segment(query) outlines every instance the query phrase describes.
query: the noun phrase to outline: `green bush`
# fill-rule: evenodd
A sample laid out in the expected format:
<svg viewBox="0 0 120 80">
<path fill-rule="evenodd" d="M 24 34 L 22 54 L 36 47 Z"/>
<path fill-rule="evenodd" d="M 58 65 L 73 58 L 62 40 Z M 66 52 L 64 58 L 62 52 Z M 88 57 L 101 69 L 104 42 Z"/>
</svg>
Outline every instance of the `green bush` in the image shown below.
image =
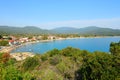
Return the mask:
<svg viewBox="0 0 120 80">
<path fill-rule="evenodd" d="M 0 39 L 2 39 L 2 35 L 0 35 Z"/>
<path fill-rule="evenodd" d="M 4 41 L 0 41 L 0 46 L 7 46 L 8 45 L 8 41 L 2 40 Z"/>
<path fill-rule="evenodd" d="M 13 67 L 15 66 L 8 66 L 4 68 L 2 68 L 0 80 L 23 80 L 22 75 L 22 73 L 18 70 Z"/>
<path fill-rule="evenodd" d="M 51 57 L 52 57 L 59 54 L 61 52 L 57 49 L 54 49 L 46 53 L 50 56 Z"/>
<path fill-rule="evenodd" d="M 115 56 L 120 55 L 120 42 L 117 43 L 113 42 L 110 44 L 110 51 L 112 55 L 117 55 Z"/>
<path fill-rule="evenodd" d="M 39 59 L 35 57 L 29 57 L 24 61 L 23 66 L 24 71 L 33 70 L 39 63 Z"/>
<path fill-rule="evenodd" d="M 44 54 L 41 56 L 41 60 L 44 61 L 48 60 L 48 55 Z"/>
<path fill-rule="evenodd" d="M 57 55 L 53 56 L 50 60 L 50 64 L 55 65 L 56 65 L 60 62 L 62 61 L 61 56 L 60 55 Z"/>
<path fill-rule="evenodd" d="M 68 57 L 68 56 L 71 57 L 75 54 L 81 50 L 75 48 L 69 47 L 66 48 L 61 50 L 60 53 L 62 55 Z"/>
<path fill-rule="evenodd" d="M 77 80 L 81 79 L 82 80 L 115 80 L 117 78 L 118 74 L 118 72 L 115 66 L 112 65 L 117 64 L 113 62 L 113 57 L 112 55 L 100 52 L 96 52 L 92 54 L 90 58 L 90 56 L 88 57 L 87 58 L 87 59 L 83 61 L 83 64 L 79 70 L 78 69 L 77 75 L 80 75 L 76 77 L 77 79 Z"/>
</svg>

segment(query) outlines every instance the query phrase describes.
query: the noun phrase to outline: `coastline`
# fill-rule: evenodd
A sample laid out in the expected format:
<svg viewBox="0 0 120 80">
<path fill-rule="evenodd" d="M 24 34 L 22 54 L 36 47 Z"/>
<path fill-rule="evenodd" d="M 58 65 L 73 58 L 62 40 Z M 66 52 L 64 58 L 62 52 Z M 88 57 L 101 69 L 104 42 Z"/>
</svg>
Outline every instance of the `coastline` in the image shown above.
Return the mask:
<svg viewBox="0 0 120 80">
<path fill-rule="evenodd" d="M 49 40 L 45 40 L 35 41 L 23 43 L 20 45 L 15 45 L 17 46 L 13 45 L 15 46 L 10 46 L 4 47 L 4 48 L 0 50 L 0 52 L 6 53 L 10 53 L 11 55 L 11 51 L 15 50 L 16 48 L 30 44 L 32 44 L 40 42 L 47 42 L 61 40 L 74 39 L 80 39 L 93 38 L 103 38 L 116 37 L 120 37 L 120 36 L 97 36 L 95 37 L 76 37 L 72 38 L 70 37 L 66 38 L 62 38 Z"/>
</svg>

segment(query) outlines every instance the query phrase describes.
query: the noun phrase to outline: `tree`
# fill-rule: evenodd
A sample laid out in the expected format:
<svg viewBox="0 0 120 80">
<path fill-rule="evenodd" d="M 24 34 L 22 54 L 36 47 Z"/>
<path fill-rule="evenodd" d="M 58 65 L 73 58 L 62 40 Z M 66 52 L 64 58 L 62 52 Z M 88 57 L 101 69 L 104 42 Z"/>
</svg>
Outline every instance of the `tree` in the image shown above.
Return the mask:
<svg viewBox="0 0 120 80">
<path fill-rule="evenodd" d="M 114 66 L 117 72 L 118 70 L 118 75 L 117 76 L 119 77 L 118 80 L 120 79 L 120 40 L 118 43 L 112 42 L 110 45 L 110 51 L 113 56 L 113 61 L 114 63 L 113 68 Z M 117 80 L 117 79 L 116 78 L 116 80 Z"/>
<path fill-rule="evenodd" d="M 42 38 L 42 40 L 47 40 L 48 39 L 48 35 L 43 35 Z"/>
<path fill-rule="evenodd" d="M 115 66 L 112 66 L 115 64 L 112 58 L 114 57 L 110 54 L 108 54 L 100 52 L 95 52 L 95 53 L 90 56 L 92 57 L 87 57 L 86 61 L 85 59 L 81 67 L 76 73 L 77 74 L 76 76 L 77 80 L 113 80 L 117 79 L 119 75 L 117 74 L 119 74 L 119 70 L 117 70 Z"/>
<path fill-rule="evenodd" d="M 0 39 L 2 39 L 2 35 L 0 35 Z"/>
<path fill-rule="evenodd" d="M 8 41 L 2 40 L 4 41 L 0 41 L 0 46 L 7 46 L 8 45 Z"/>
<path fill-rule="evenodd" d="M 120 42 L 117 43 L 113 42 L 110 44 L 110 51 L 112 55 L 117 55 L 115 56 L 120 55 Z"/>
</svg>

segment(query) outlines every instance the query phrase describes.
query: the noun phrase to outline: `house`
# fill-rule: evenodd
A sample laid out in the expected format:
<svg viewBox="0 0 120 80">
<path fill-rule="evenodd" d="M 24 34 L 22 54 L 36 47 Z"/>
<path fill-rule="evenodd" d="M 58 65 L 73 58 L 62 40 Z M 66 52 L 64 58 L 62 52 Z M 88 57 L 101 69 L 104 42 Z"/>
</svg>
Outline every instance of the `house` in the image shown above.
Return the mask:
<svg viewBox="0 0 120 80">
<path fill-rule="evenodd" d="M 48 36 L 49 41 L 50 40 L 52 40 L 56 39 L 56 36 Z"/>
<path fill-rule="evenodd" d="M 10 46 L 14 45 L 14 40 L 9 40 L 9 44 Z"/>
<path fill-rule="evenodd" d="M 18 39 L 14 36 L 10 36 L 10 37 L 12 40 L 16 40 Z"/>
<path fill-rule="evenodd" d="M 28 37 L 24 37 L 26 38 L 20 38 L 20 40 L 18 40 L 22 43 L 27 42 L 29 41 Z"/>
<path fill-rule="evenodd" d="M 8 36 L 3 36 L 2 38 L 5 40 L 11 40 L 12 38 Z"/>
<path fill-rule="evenodd" d="M 32 39 L 32 41 L 36 41 L 37 40 L 35 36 L 33 36 Z"/>
<path fill-rule="evenodd" d="M 42 36 L 38 36 L 37 39 L 37 40 L 41 40 L 42 38 Z"/>
</svg>

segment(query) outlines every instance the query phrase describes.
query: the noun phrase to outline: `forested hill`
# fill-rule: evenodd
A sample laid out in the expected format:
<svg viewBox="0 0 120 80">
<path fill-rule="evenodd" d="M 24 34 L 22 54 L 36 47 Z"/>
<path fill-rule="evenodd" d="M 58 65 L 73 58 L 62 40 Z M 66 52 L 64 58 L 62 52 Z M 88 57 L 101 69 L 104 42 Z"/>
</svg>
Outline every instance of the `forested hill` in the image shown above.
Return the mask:
<svg viewBox="0 0 120 80">
<path fill-rule="evenodd" d="M 3 34 L 46 34 L 50 32 L 47 30 L 41 29 L 37 27 L 32 26 L 20 27 L 14 27 L 4 26 L 0 26 L 0 33 Z"/>
<path fill-rule="evenodd" d="M 52 30 L 55 31 L 59 33 L 73 34 L 80 34 L 93 35 L 106 35 L 104 36 L 109 35 L 120 35 L 120 29 L 116 29 L 106 28 L 102 28 L 94 26 L 88 26 L 90 27 L 80 28 L 76 28 L 66 27 L 62 27 L 54 29 Z"/>
<path fill-rule="evenodd" d="M 41 29 L 37 27 L 32 26 L 20 27 L 16 27 L 4 26 L 0 26 L 0 34 L 73 34 L 88 35 L 95 35 L 110 36 L 120 36 L 120 29 L 116 29 L 106 28 L 102 28 L 94 26 L 91 26 L 83 28 L 79 28 L 65 27 L 61 27 L 49 30 L 45 29 Z"/>
</svg>

